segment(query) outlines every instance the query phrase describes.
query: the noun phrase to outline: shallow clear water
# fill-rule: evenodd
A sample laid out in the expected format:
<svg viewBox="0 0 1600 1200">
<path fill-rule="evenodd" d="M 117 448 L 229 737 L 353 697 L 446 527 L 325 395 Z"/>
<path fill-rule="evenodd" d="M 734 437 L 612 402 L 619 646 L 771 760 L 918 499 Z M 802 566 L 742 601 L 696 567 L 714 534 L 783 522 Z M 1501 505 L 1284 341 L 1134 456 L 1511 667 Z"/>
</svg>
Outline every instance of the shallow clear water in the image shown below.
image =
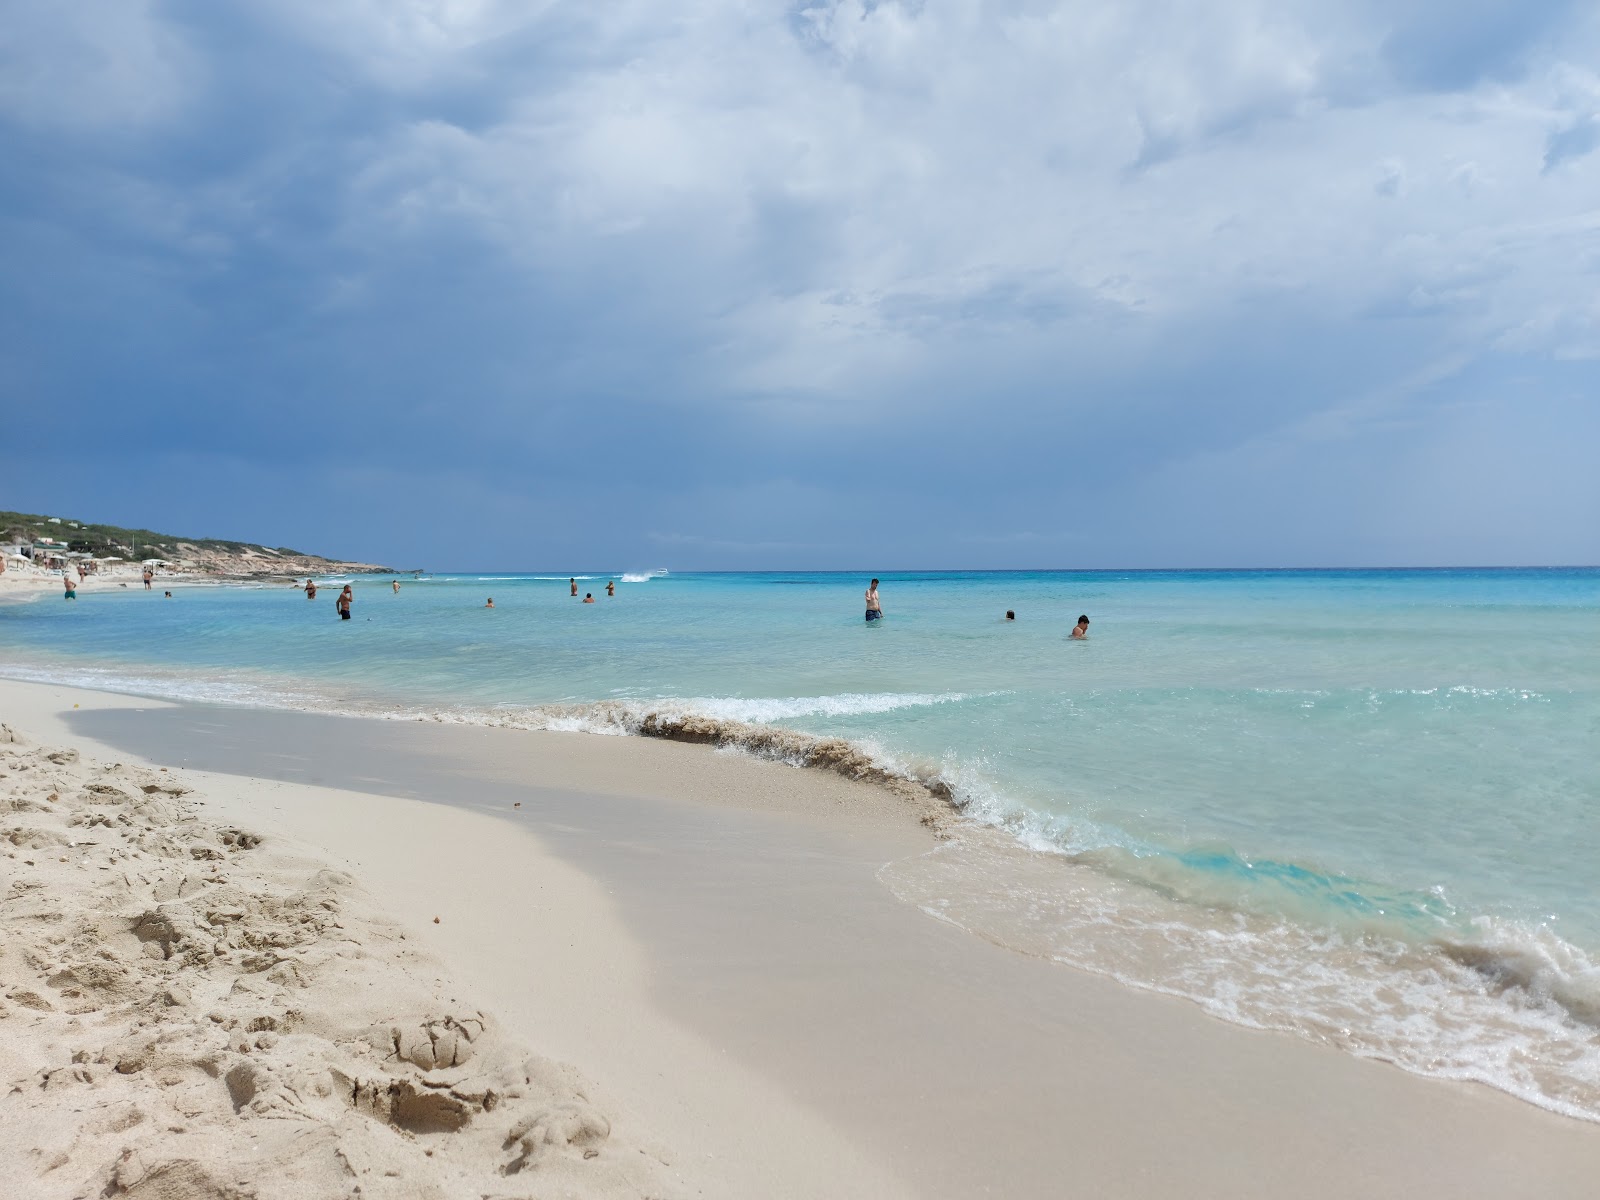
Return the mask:
<svg viewBox="0 0 1600 1200">
<path fill-rule="evenodd" d="M 311 602 L 288 588 L 181 588 L 173 600 L 137 591 L 0 606 L 0 646 L 8 672 L 170 695 L 625 733 L 662 708 L 848 738 L 899 770 L 949 781 L 965 814 L 1009 837 L 970 836 L 884 881 L 932 913 L 1020 946 L 1197 999 L 1222 1016 L 1331 1039 L 1419 1070 L 1483 1079 L 1567 1112 L 1600 1115 L 1600 893 L 1591 886 L 1600 851 L 1600 569 L 1431 571 L 938 573 L 883 576 L 884 622 L 863 622 L 864 575 L 673 575 L 622 582 L 609 600 L 602 577 L 579 580 L 596 605 L 571 600 L 565 577 L 451 576 L 416 581 L 358 580 L 354 621 L 335 620 L 333 588 Z M 1065 636 L 1080 611 L 1093 619 L 1088 642 Z"/>
</svg>

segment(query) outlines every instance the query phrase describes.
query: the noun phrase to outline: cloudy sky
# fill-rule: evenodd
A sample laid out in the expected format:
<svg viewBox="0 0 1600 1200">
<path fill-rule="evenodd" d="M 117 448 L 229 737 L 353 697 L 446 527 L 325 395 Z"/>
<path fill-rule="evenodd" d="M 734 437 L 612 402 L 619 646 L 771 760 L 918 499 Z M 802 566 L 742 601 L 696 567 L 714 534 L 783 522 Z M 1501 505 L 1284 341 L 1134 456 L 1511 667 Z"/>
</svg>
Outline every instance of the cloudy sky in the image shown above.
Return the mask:
<svg viewBox="0 0 1600 1200">
<path fill-rule="evenodd" d="M 441 569 L 1444 564 L 1600 562 L 1600 7 L 1491 0 L 916 2 L 357 0 L 0 0 L 0 505 Z"/>
</svg>

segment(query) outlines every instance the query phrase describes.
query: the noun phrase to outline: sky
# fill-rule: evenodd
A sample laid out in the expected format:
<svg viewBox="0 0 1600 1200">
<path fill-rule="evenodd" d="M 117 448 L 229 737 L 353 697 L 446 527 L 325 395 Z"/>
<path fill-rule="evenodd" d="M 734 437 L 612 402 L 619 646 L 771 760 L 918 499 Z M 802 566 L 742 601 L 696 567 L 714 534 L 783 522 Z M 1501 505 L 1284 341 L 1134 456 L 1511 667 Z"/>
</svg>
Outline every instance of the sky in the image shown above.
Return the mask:
<svg viewBox="0 0 1600 1200">
<path fill-rule="evenodd" d="M 1491 0 L 907 2 L 360 0 L 0 0 L 0 507 L 436 569 L 816 569 L 1600 563 L 1600 5 Z"/>
</svg>

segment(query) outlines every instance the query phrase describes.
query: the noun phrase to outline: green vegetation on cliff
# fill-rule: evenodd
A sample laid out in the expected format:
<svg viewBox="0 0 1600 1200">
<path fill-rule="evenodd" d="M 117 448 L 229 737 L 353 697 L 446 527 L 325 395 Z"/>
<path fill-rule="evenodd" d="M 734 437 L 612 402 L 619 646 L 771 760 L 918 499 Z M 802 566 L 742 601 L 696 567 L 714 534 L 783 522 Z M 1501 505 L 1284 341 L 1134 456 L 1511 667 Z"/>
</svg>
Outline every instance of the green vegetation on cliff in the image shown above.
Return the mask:
<svg viewBox="0 0 1600 1200">
<path fill-rule="evenodd" d="M 152 558 L 179 559 L 199 554 L 312 560 L 326 562 L 338 561 L 284 547 L 270 548 L 259 544 L 212 538 L 184 537 L 147 530 L 83 521 L 70 517 L 0 511 L 0 544 L 35 542 L 47 538 L 69 550 L 99 557 L 117 557 L 134 561 Z"/>
</svg>

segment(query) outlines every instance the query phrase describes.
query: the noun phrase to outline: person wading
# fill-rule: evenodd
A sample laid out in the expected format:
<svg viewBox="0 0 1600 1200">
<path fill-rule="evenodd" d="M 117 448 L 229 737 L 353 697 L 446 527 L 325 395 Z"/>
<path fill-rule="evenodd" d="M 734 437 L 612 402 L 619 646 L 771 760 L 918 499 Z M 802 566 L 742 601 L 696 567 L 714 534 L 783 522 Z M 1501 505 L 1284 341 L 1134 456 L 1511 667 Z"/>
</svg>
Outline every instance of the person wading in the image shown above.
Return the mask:
<svg viewBox="0 0 1600 1200">
<path fill-rule="evenodd" d="M 868 623 L 883 619 L 883 613 L 878 593 L 879 579 L 873 578 L 865 594 L 865 602 L 866 606 L 865 619 Z"/>
</svg>

